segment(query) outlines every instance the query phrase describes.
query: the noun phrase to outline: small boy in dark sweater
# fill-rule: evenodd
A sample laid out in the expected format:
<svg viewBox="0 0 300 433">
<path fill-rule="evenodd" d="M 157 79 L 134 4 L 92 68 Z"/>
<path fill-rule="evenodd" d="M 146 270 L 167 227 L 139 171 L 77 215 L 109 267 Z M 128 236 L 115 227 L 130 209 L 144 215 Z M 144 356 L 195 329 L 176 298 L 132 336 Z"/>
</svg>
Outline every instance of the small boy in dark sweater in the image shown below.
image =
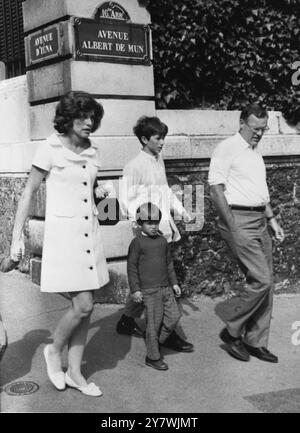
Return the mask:
<svg viewBox="0 0 300 433">
<path fill-rule="evenodd" d="M 168 365 L 161 359 L 160 347 L 165 341 L 175 328 L 180 318 L 180 314 L 175 296 L 179 297 L 181 294 L 181 290 L 178 284 L 170 252 L 169 244 L 159 231 L 159 223 L 161 219 L 161 211 L 154 204 L 149 202 L 140 206 L 137 211 L 136 220 L 141 228 L 141 233 L 136 236 L 132 241 L 129 247 L 127 269 L 129 285 L 133 300 L 138 303 L 143 302 L 145 306 L 146 320 L 146 341 L 147 353 L 145 361 L 147 365 L 159 370 L 168 370 Z"/>
</svg>

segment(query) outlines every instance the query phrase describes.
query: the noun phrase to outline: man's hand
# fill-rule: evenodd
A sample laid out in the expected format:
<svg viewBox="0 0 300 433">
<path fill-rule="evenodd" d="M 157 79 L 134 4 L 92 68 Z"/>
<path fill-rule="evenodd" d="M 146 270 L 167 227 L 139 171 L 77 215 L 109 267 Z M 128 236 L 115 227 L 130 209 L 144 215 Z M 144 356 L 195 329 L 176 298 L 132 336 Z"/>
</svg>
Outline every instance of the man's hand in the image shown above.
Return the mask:
<svg viewBox="0 0 300 433">
<path fill-rule="evenodd" d="M 143 301 L 143 296 L 141 291 L 137 291 L 133 293 L 132 296 L 133 301 L 137 303 L 142 303 Z"/>
<path fill-rule="evenodd" d="M 285 237 L 283 229 L 282 229 L 278 223 L 275 218 L 272 218 L 269 222 L 269 224 L 274 232 L 275 236 L 275 238 L 281 242 L 283 241 Z"/>
<path fill-rule="evenodd" d="M 193 224 L 196 220 L 196 215 L 193 215 L 193 216 L 187 213 L 186 213 L 183 218 L 184 223 L 187 224 Z"/>
<path fill-rule="evenodd" d="M 134 220 L 133 222 L 132 220 L 132 229 L 134 230 L 138 230 L 140 227 L 138 223 L 136 223 L 138 222 Z"/>
<path fill-rule="evenodd" d="M 173 290 L 175 294 L 176 297 L 180 297 L 181 295 L 181 290 L 180 286 L 176 284 L 177 285 L 173 285 Z"/>
<path fill-rule="evenodd" d="M 106 198 L 108 195 L 109 194 L 107 190 L 102 186 L 98 184 L 98 185 L 95 189 L 94 191 L 96 198 L 101 199 Z"/>
</svg>

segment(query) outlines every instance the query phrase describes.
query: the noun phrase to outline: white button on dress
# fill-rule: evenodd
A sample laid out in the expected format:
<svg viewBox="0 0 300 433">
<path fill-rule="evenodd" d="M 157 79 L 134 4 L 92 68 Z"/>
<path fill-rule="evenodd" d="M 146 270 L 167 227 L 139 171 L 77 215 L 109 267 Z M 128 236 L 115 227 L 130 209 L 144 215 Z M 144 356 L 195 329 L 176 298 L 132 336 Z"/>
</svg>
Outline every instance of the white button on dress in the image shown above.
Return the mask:
<svg viewBox="0 0 300 433">
<path fill-rule="evenodd" d="M 58 135 L 53 134 L 38 148 L 32 163 L 35 166 L 48 171 L 46 179 L 46 189 L 47 193 L 46 204 L 45 229 L 43 247 L 41 278 L 41 291 L 48 292 L 72 292 L 98 289 L 108 283 L 109 278 L 106 260 L 104 254 L 99 224 L 97 217 L 98 212 L 94 202 L 93 193 L 93 187 L 99 166 L 98 146 L 91 142 L 91 147 L 78 154 L 73 152 L 65 147 L 60 140 Z"/>
</svg>

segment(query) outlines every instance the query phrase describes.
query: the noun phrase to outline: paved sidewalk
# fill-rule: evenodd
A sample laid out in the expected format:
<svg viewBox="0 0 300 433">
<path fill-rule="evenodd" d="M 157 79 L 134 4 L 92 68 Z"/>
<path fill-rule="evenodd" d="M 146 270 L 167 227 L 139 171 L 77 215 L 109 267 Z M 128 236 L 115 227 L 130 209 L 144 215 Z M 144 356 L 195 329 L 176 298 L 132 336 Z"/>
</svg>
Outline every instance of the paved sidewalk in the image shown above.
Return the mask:
<svg viewBox="0 0 300 433">
<path fill-rule="evenodd" d="M 68 301 L 60 295 L 40 294 L 39 287 L 31 283 L 29 277 L 16 271 L 0 275 L 0 308 L 8 332 L 9 346 L 1 363 L 0 398 L 2 412 L 110 413 L 123 412 L 145 413 L 149 412 L 162 413 L 245 412 L 300 412 L 300 345 L 292 345 L 292 323 L 300 320 L 300 295 L 275 296 L 270 343 L 270 349 L 279 356 L 279 364 L 270 364 L 251 358 L 250 362 L 243 363 L 232 358 L 223 350 L 218 335 L 222 325 L 213 312 L 216 301 L 201 297 L 197 300 L 183 302 L 182 326 L 189 340 L 195 344 L 195 352 L 188 354 L 165 351 L 165 359 L 169 366 L 169 371 L 159 372 L 144 365 L 145 349 L 143 340 L 118 335 L 115 331 L 115 325 L 121 313 L 122 305 L 96 305 L 92 318 L 88 342 L 84 358 L 84 375 L 101 386 L 104 396 L 99 398 L 88 397 L 75 390 L 56 391 L 48 380 L 42 352 L 45 344 L 51 342 L 51 333 L 60 317 L 68 307 Z M 32 394 L 12 396 L 6 393 L 6 386 L 17 381 L 34 381 L 40 388 Z"/>
</svg>

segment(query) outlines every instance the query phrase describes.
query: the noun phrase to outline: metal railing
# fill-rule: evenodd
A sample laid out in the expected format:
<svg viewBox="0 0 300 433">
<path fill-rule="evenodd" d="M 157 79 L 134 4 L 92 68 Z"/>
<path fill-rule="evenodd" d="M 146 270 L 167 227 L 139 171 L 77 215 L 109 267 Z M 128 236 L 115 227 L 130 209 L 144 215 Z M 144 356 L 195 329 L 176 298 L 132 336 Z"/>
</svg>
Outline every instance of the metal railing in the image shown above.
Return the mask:
<svg viewBox="0 0 300 433">
<path fill-rule="evenodd" d="M 0 0 L 0 59 L 5 65 L 5 78 L 11 78 L 20 75 L 25 74 L 26 70 L 25 65 L 25 53 L 24 44 L 23 23 L 22 2 L 25 0 Z"/>
</svg>

